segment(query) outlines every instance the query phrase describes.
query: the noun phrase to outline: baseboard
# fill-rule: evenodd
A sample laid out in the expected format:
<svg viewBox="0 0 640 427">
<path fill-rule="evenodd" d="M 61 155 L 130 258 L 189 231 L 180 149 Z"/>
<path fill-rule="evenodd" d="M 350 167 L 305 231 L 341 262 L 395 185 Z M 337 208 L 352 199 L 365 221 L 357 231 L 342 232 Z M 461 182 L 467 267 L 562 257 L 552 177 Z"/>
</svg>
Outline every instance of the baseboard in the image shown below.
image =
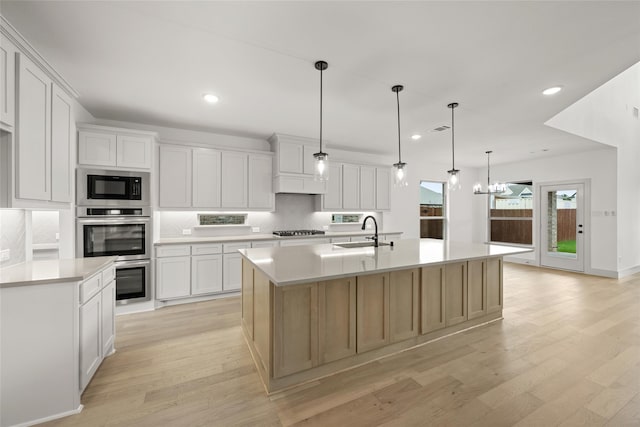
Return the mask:
<svg viewBox="0 0 640 427">
<path fill-rule="evenodd" d="M 513 263 L 522 264 L 534 266 L 538 266 L 536 262 L 533 260 L 525 259 L 512 256 L 505 256 L 503 259 L 504 262 L 508 262 Z"/>
<path fill-rule="evenodd" d="M 234 292 L 221 293 L 210 295 L 184 298 L 169 300 L 159 301 L 161 300 L 156 301 L 156 308 L 160 308 L 184 304 L 191 303 L 206 301 L 229 297 L 240 296 L 240 291 L 232 291 Z"/>
<path fill-rule="evenodd" d="M 617 271 L 617 278 L 623 278 L 640 272 L 640 265 L 638 265 L 633 267 Z"/>
<path fill-rule="evenodd" d="M 603 277 L 612 278 L 616 279 L 619 278 L 619 273 L 615 271 L 610 270 L 598 269 L 594 269 L 592 268 L 585 272 L 586 273 L 592 275 Z"/>
<path fill-rule="evenodd" d="M 145 302 L 141 302 L 128 304 L 116 305 L 116 309 L 115 312 L 116 316 L 151 311 L 155 310 L 155 305 L 154 301 L 147 301 Z"/>
<path fill-rule="evenodd" d="M 60 413 L 46 417 L 14 425 L 14 427 L 24 427 L 31 426 L 58 419 L 73 415 L 80 413 L 83 409 L 83 405 L 81 403 L 77 409 Z"/>
</svg>

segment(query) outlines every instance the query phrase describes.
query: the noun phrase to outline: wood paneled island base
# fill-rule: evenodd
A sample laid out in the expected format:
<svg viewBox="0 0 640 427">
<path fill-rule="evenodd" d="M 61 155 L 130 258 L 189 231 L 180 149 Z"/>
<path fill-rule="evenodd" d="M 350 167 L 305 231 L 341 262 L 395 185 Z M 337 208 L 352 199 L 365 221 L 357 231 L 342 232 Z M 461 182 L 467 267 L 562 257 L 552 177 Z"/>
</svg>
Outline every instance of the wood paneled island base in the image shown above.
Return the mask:
<svg viewBox="0 0 640 427">
<path fill-rule="evenodd" d="M 376 265 L 361 273 L 343 276 L 357 264 L 344 262 L 338 275 L 334 265 L 324 264 L 321 269 L 327 273 L 317 280 L 281 285 L 274 272 L 284 270 L 273 265 L 285 254 L 295 258 L 296 252 L 281 253 L 285 248 L 243 250 L 242 307 L 242 329 L 259 374 L 268 393 L 276 392 L 368 363 L 377 359 L 425 344 L 436 339 L 497 320 L 502 318 L 502 255 L 469 256 L 470 259 L 435 263 L 429 262 L 409 268 L 391 269 L 394 259 L 402 256 L 405 263 L 409 246 L 396 252 L 378 253 L 380 248 L 371 248 L 377 260 Z M 308 247 L 319 258 L 333 245 L 316 245 Z M 424 245 L 418 245 L 419 250 L 425 250 Z M 330 258 L 340 258 L 339 252 Z M 297 260 L 310 262 L 313 258 Z M 515 248 L 506 251 L 523 251 Z"/>
</svg>

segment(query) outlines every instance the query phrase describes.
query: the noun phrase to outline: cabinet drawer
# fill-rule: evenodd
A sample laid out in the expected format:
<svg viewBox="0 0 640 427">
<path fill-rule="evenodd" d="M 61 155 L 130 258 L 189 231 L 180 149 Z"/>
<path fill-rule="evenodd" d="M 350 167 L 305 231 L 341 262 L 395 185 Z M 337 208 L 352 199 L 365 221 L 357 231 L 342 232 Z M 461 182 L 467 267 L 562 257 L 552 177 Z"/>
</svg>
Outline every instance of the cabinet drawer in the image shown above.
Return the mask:
<svg viewBox="0 0 640 427">
<path fill-rule="evenodd" d="M 230 253 L 235 253 L 237 250 L 242 249 L 247 249 L 251 247 L 251 246 L 250 242 L 245 242 L 241 243 L 229 243 L 228 245 L 226 242 L 223 246 L 225 254 Z"/>
<path fill-rule="evenodd" d="M 222 244 L 205 244 L 201 245 L 191 245 L 191 255 L 201 255 L 218 254 L 222 253 Z"/>
<path fill-rule="evenodd" d="M 102 284 L 105 285 L 109 284 L 111 281 L 115 279 L 115 266 L 111 266 L 106 269 L 102 272 Z"/>
<path fill-rule="evenodd" d="M 252 242 L 251 247 L 254 248 L 263 248 L 278 247 L 279 245 L 279 241 L 254 241 L 256 242 Z"/>
<path fill-rule="evenodd" d="M 190 245 L 169 245 L 167 246 L 161 246 L 156 248 L 156 257 L 160 258 L 165 257 L 187 256 L 190 255 L 190 251 L 191 249 Z"/>
<path fill-rule="evenodd" d="M 101 290 L 102 286 L 102 274 L 97 274 L 92 277 L 81 283 L 80 288 L 80 304 L 83 304 L 90 300 L 91 298 Z"/>
</svg>

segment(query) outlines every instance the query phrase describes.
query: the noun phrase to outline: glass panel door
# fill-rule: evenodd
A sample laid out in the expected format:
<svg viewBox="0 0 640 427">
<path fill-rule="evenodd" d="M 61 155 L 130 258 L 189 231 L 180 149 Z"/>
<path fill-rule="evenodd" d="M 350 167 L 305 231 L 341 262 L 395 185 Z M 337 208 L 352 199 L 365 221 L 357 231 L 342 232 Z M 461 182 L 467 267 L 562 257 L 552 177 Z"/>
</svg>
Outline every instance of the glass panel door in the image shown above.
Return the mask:
<svg viewBox="0 0 640 427">
<path fill-rule="evenodd" d="M 95 225 L 84 225 L 84 257 L 106 256 L 119 255 L 145 255 L 145 224 L 97 224 Z"/>
<path fill-rule="evenodd" d="M 541 186 L 541 265 L 577 271 L 584 271 L 583 251 L 585 230 L 583 221 L 584 195 L 584 184 L 564 184 L 562 185 Z"/>
</svg>

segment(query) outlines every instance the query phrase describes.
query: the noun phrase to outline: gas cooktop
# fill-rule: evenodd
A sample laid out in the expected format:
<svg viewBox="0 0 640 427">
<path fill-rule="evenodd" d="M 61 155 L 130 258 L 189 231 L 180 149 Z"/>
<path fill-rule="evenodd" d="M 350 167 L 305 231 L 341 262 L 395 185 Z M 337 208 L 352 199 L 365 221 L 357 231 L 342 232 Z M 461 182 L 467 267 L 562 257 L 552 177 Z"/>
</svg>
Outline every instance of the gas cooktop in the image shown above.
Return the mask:
<svg viewBox="0 0 640 427">
<path fill-rule="evenodd" d="M 326 231 L 320 230 L 280 230 L 278 231 L 273 231 L 273 234 L 277 236 L 287 237 L 292 236 L 296 236 L 319 235 L 324 235 Z"/>
</svg>

